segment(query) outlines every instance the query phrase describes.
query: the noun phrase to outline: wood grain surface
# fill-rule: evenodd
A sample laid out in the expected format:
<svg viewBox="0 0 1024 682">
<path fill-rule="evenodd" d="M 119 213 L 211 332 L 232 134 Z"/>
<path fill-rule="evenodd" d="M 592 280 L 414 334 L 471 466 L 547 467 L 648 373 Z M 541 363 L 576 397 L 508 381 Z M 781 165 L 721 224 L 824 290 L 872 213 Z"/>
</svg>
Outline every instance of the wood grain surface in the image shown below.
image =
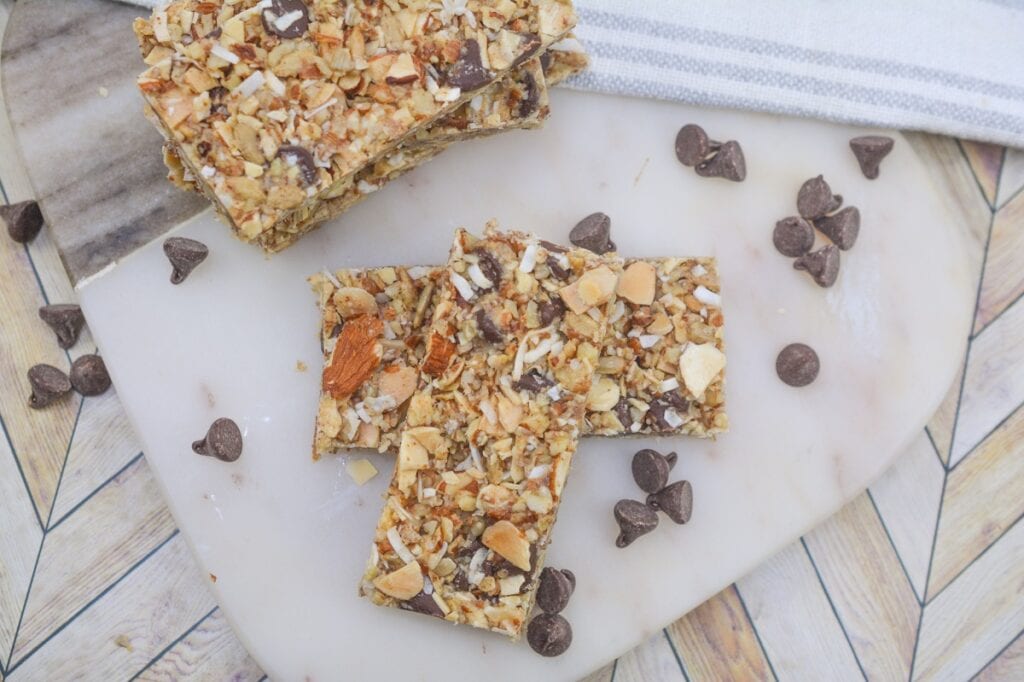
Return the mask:
<svg viewBox="0 0 1024 682">
<path fill-rule="evenodd" d="M 1024 151 L 914 134 L 911 141 L 946 188 L 965 235 L 978 289 L 977 311 L 962 372 L 928 426 L 882 479 L 827 522 L 712 599 L 587 679 L 593 682 L 657 680 L 1013 680 L 1024 677 L 1024 354 Z M 32 187 L 17 156 L 7 116 L 0 116 L 0 192 L 7 203 L 38 195 L 68 233 L 46 231 L 27 248 L 0 237 L 0 515 L 0 680 L 260 680 L 264 675 L 232 633 L 164 506 L 115 394 L 71 400 L 41 412 L 28 409 L 25 370 L 39 361 L 67 368 L 72 358 L 93 349 L 88 333 L 68 354 L 60 350 L 36 314 L 40 304 L 73 301 L 73 291 L 59 253 L 76 277 L 91 271 L 97 221 L 122 220 L 124 227 L 99 253 L 123 254 L 167 220 L 200 207 L 169 208 L 162 198 L 183 196 L 166 186 L 158 159 L 126 159 L 119 168 L 91 168 L 87 158 L 66 159 L 68 170 Z M 138 68 L 126 47 L 121 71 L 89 71 L 91 50 L 101 49 L 112 21 L 135 13 L 102 0 L 76 0 L 89 20 L 73 25 L 32 27 L 38 40 L 69 40 L 69 58 L 81 66 L 79 96 L 105 85 L 110 97 L 128 96 L 118 89 Z M 34 117 L 36 153 L 47 153 L 41 135 L 60 129 L 59 100 L 77 93 L 50 86 L 51 73 L 38 74 L 39 92 L 19 93 L 15 127 Z M 88 216 L 64 216 L 83 169 L 130 191 L 101 200 Z M 21 69 L 36 69 L 19 44 L 3 45 L 3 55 Z M 136 109 L 126 108 L 127 135 L 152 135 Z M 125 122 L 88 121 L 103 136 Z M 0 0 L 0 29 L 6 23 L 12 2 Z M 19 8 L 16 21 L 33 20 Z"/>
</svg>

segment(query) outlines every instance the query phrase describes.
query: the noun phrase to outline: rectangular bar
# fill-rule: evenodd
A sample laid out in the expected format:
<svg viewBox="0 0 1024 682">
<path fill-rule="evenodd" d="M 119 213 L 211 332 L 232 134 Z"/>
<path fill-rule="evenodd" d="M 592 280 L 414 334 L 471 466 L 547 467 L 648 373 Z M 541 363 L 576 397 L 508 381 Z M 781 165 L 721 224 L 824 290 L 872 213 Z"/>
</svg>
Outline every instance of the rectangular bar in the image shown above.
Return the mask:
<svg viewBox="0 0 1024 682">
<path fill-rule="evenodd" d="M 679 361 L 688 343 L 711 344 L 718 353 L 704 353 L 724 362 L 724 319 L 721 312 L 717 266 L 713 258 L 626 260 L 627 268 L 638 262 L 648 264 L 656 270 L 655 291 L 651 305 L 639 305 L 620 298 L 610 321 L 610 331 L 598 365 L 599 380 L 588 401 L 583 435 L 688 435 L 711 438 L 727 430 L 728 422 L 724 400 L 724 372 L 717 372 L 700 393 L 695 376 L 687 386 Z M 411 377 L 425 356 L 425 334 L 439 295 L 436 285 L 445 268 L 415 266 L 343 270 L 315 275 L 309 279 L 319 295 L 322 318 L 321 339 L 326 367 L 345 317 L 352 315 L 352 300 L 360 299 L 368 303 L 364 311 L 377 313 L 384 322 L 383 360 L 377 371 L 349 397 L 339 401 L 324 393 L 320 398 L 313 457 L 351 447 L 375 448 L 383 452 L 397 452 L 409 392 L 395 389 L 397 376 Z"/>
<path fill-rule="evenodd" d="M 440 293 L 428 335 L 419 386 L 410 400 L 396 466 L 360 592 L 378 605 L 398 607 L 519 637 L 532 607 L 539 574 L 581 426 L 587 396 L 596 367 L 621 268 L 621 259 L 578 249 L 556 254 L 528 234 L 490 232 L 480 240 L 460 230 L 444 273 L 436 282 Z M 374 315 L 350 317 L 342 329 L 325 378 L 325 389 L 339 397 L 353 386 L 346 371 L 337 369 L 365 328 L 378 331 L 382 322 Z M 543 266 L 550 254 L 560 263 L 557 270 Z"/>
<path fill-rule="evenodd" d="M 441 3 L 359 0 L 346 3 L 318 0 L 311 5 L 290 0 L 240 0 L 236 2 L 177 0 L 134 26 L 150 68 L 139 77 L 139 88 L 174 151 L 225 220 L 243 240 L 264 243 L 273 232 L 295 233 L 323 200 L 344 191 L 359 170 L 386 155 L 411 136 L 451 112 L 478 92 L 565 36 L 576 23 L 570 0 L 513 0 L 456 7 Z"/>
</svg>

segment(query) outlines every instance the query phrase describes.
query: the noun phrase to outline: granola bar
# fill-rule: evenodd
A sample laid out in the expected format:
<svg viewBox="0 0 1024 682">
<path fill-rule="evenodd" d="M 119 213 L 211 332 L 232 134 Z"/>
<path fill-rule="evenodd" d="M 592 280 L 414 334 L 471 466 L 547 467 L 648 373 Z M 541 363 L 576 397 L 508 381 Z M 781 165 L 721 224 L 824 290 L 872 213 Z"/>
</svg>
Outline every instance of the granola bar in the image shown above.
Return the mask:
<svg viewBox="0 0 1024 682">
<path fill-rule="evenodd" d="M 615 303 L 598 368 L 599 377 L 588 399 L 583 435 L 688 435 L 711 438 L 728 429 L 724 400 L 724 354 L 723 326 L 716 261 L 710 258 L 672 259 L 626 260 L 627 271 L 654 269 L 656 273 L 653 302 L 648 305 L 621 298 Z M 441 267 L 411 266 L 325 272 L 309 278 L 319 296 L 322 315 L 321 341 L 327 364 L 345 319 L 356 313 L 372 312 L 383 320 L 385 340 L 381 367 L 355 392 L 341 401 L 322 393 L 319 406 L 313 457 L 346 448 L 361 447 L 397 452 L 407 400 L 411 394 L 415 373 L 425 354 L 424 336 L 439 294 L 437 284 L 445 269 Z M 695 375 L 688 355 L 689 377 L 683 375 L 681 360 L 688 344 L 711 344 L 716 352 L 700 351 L 709 357 L 709 382 Z M 394 391 L 397 377 L 407 377 L 406 390 Z M 355 298 L 367 302 L 364 308 L 352 308 Z"/>
<path fill-rule="evenodd" d="M 359 170 L 386 155 L 419 130 L 450 113 L 475 94 L 560 39 L 576 24 L 570 0 L 508 0 L 498 3 L 481 2 L 425 3 L 420 0 L 373 1 L 295 0 L 177 0 L 134 26 L 150 66 L 137 81 L 146 101 L 178 157 L 239 237 L 269 247 L 286 244 L 318 210 L 319 203 L 345 190 Z"/>
<path fill-rule="evenodd" d="M 460 229 L 445 272 L 438 279 L 439 296 L 428 333 L 419 386 L 410 399 L 396 465 L 360 592 L 378 605 L 398 607 L 519 637 L 532 606 L 541 566 L 582 423 L 584 410 L 621 269 L 621 260 L 580 249 L 555 254 L 529 235 L 492 232 L 478 240 Z M 362 340 L 380 333 L 383 322 L 372 314 L 349 319 L 343 327 L 325 376 L 325 390 L 340 398 L 353 389 L 350 367 L 357 367 L 356 378 L 368 378 L 365 364 L 350 349 L 366 346 Z M 549 255 L 560 261 L 558 269 L 546 267 Z"/>
</svg>

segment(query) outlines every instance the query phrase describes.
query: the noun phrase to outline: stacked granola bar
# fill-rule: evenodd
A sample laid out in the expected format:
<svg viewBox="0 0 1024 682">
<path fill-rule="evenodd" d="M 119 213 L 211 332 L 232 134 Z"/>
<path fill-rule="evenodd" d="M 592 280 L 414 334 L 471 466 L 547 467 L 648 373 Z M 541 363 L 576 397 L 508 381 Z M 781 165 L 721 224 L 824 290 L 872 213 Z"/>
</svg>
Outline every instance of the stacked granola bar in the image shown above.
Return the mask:
<svg viewBox="0 0 1024 682">
<path fill-rule="evenodd" d="M 539 126 L 548 114 L 547 86 L 586 67 L 586 56 L 570 32 L 577 20 L 570 0 L 444 0 L 436 3 L 423 0 L 350 0 L 176 0 L 134 25 L 148 69 L 138 78 L 150 118 L 165 137 L 165 158 L 173 182 L 205 194 L 238 236 L 271 252 L 283 249 L 322 222 L 345 211 L 390 180 L 437 155 L 453 142 L 511 129 Z"/>
</svg>

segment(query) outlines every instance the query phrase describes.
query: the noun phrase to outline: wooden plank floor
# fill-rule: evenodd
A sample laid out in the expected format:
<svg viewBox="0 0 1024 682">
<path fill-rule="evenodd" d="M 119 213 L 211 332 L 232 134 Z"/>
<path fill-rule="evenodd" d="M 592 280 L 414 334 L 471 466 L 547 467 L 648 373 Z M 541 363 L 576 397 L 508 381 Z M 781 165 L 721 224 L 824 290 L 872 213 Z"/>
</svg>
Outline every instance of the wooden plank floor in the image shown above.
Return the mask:
<svg viewBox="0 0 1024 682">
<path fill-rule="evenodd" d="M 1024 680 L 1024 427 L 1024 151 L 916 135 L 912 142 L 935 160 L 954 187 L 978 287 L 976 318 L 961 373 L 936 415 L 887 474 L 834 517 L 711 600 L 589 678 L 596 681 L 686 680 L 917 680 Z M 87 332 L 70 354 L 58 350 L 35 312 L 44 302 L 70 302 L 74 295 L 46 233 L 26 248 L 0 237 L 0 546 L 0 682 L 47 679 L 260 680 L 264 675 L 240 644 L 217 607 L 159 495 L 114 392 L 40 412 L 27 409 L 26 367 L 41 361 L 67 367 L 72 358 L 94 348 Z M 0 121 L 0 193 L 6 203 L 31 197 L 4 119 Z M 11 2 L 0 0 L 0 31 Z"/>
</svg>

